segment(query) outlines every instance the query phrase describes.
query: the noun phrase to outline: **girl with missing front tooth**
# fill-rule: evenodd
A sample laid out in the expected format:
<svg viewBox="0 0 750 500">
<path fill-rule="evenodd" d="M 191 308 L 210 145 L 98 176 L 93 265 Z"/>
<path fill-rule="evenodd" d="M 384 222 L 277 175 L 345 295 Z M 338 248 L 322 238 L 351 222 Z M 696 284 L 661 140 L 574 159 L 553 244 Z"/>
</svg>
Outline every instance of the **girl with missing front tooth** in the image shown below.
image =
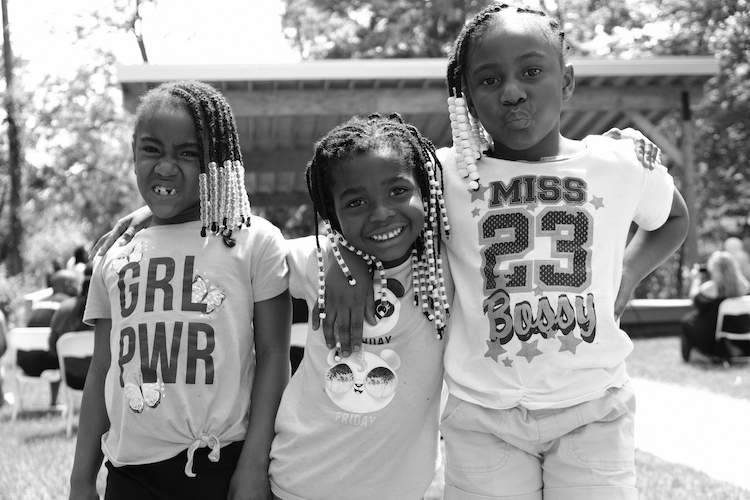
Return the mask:
<svg viewBox="0 0 750 500">
<path fill-rule="evenodd" d="M 189 81 L 163 84 L 145 94 L 137 111 L 133 142 L 135 172 L 139 190 L 153 215 L 149 227 L 136 235 L 128 245 L 113 249 L 95 262 L 84 320 L 95 325 L 95 348 L 84 391 L 70 494 L 71 500 L 98 499 L 95 477 L 104 458 L 108 470 L 105 500 L 271 499 L 267 470 L 276 409 L 287 381 L 291 314 L 284 240 L 279 230 L 259 217 L 251 216 L 244 185 L 244 172 L 233 114 L 223 96 L 211 85 Z"/>
</svg>

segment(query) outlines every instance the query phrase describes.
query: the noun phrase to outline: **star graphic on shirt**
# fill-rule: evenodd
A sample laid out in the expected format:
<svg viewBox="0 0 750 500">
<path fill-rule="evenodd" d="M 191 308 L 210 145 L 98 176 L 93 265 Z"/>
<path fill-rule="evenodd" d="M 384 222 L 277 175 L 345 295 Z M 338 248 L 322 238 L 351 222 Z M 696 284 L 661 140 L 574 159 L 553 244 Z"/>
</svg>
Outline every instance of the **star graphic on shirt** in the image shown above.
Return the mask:
<svg viewBox="0 0 750 500">
<path fill-rule="evenodd" d="M 473 202 L 477 200 L 481 200 L 484 201 L 485 199 L 485 194 L 488 190 L 490 186 L 483 187 L 480 183 L 479 188 L 480 189 L 474 190 L 468 190 L 471 194 L 471 202 Z"/>
<path fill-rule="evenodd" d="M 574 205 L 570 204 L 565 204 L 563 208 L 566 214 L 571 215 L 576 215 L 578 212 L 578 207 Z"/>
<path fill-rule="evenodd" d="M 538 204 L 536 200 L 532 202 L 528 204 L 527 204 L 526 208 L 529 212 L 533 212 L 538 206 Z"/>
<path fill-rule="evenodd" d="M 488 350 L 483 357 L 488 357 L 492 358 L 496 362 L 498 362 L 498 356 L 506 353 L 507 352 L 500 344 L 499 340 L 487 340 L 486 342 L 488 346 Z"/>
<path fill-rule="evenodd" d="M 475 207 L 471 212 L 473 217 L 476 217 L 480 215 L 480 209 L 477 207 Z"/>
<path fill-rule="evenodd" d="M 541 287 L 540 287 L 536 284 L 535 284 L 532 289 L 533 292 L 535 296 L 542 296 L 544 292 Z"/>
<path fill-rule="evenodd" d="M 589 201 L 597 210 L 604 207 L 603 198 L 592 195 L 592 199 Z"/>
<path fill-rule="evenodd" d="M 576 337 L 571 333 L 564 335 L 560 335 L 556 337 L 561 342 L 561 346 L 558 352 L 569 351 L 575 355 L 577 346 L 584 341 Z"/>
<path fill-rule="evenodd" d="M 543 354 L 544 353 L 537 348 L 538 340 L 534 340 L 533 342 L 522 342 L 522 347 L 520 351 L 516 355 L 526 358 L 530 364 L 535 356 Z"/>
<path fill-rule="evenodd" d="M 507 357 L 501 360 L 503 361 L 504 366 L 508 367 L 512 367 L 513 361 Z"/>
</svg>

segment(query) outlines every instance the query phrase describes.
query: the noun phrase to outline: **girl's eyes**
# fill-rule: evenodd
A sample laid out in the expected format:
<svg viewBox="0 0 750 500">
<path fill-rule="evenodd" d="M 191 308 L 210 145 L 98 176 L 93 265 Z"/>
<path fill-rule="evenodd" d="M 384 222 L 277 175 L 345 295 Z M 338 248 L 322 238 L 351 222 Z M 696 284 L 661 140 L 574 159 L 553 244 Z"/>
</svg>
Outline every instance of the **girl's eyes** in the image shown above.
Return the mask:
<svg viewBox="0 0 750 500">
<path fill-rule="evenodd" d="M 527 70 L 525 74 L 529 76 L 535 76 L 539 75 L 542 71 L 541 69 L 537 68 L 532 68 L 528 70 Z"/>
<path fill-rule="evenodd" d="M 489 77 L 482 80 L 480 81 L 481 85 L 490 86 L 488 85 L 493 85 L 499 82 L 499 79 L 494 77 Z"/>
<path fill-rule="evenodd" d="M 350 208 L 355 208 L 363 205 L 364 201 L 360 199 L 356 199 L 351 201 L 350 201 L 345 204 L 345 207 Z"/>
<path fill-rule="evenodd" d="M 395 196 L 409 192 L 410 191 L 406 188 L 402 187 L 395 187 L 391 192 L 392 195 Z"/>
</svg>

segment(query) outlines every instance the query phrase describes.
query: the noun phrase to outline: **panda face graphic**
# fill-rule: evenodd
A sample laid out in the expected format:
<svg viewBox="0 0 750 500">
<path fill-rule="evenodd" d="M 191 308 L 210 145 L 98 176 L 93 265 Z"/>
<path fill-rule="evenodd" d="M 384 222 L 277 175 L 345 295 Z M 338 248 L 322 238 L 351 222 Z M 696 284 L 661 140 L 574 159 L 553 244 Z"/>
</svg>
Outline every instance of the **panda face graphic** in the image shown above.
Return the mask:
<svg viewBox="0 0 750 500">
<path fill-rule="evenodd" d="M 394 397 L 398 383 L 396 371 L 400 365 L 400 358 L 396 352 L 387 348 L 380 352 L 380 356 L 369 352 L 361 351 L 349 357 L 338 360 L 335 349 L 331 349 L 328 356 L 328 361 L 331 366 L 326 374 L 326 392 L 331 400 L 343 410 L 355 413 L 367 413 L 379 410 L 387 406 Z"/>
</svg>

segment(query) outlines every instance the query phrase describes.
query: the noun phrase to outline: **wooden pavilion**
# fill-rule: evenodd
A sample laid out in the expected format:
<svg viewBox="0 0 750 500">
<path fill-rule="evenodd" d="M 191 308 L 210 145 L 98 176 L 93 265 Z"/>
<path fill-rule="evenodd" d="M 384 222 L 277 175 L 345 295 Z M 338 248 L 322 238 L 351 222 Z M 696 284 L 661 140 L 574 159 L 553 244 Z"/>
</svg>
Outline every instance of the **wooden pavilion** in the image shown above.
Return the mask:
<svg viewBox="0 0 750 500">
<path fill-rule="evenodd" d="M 357 114 L 400 112 L 407 122 L 412 123 L 438 147 L 450 145 L 450 131 L 446 101 L 446 59 L 371 59 L 367 60 L 327 60 L 288 64 L 237 65 L 122 65 L 117 67 L 126 109 L 134 111 L 140 95 L 149 88 L 165 81 L 180 79 L 197 79 L 215 84 L 228 99 L 237 119 L 245 164 L 247 189 L 254 206 L 309 203 L 304 177 L 305 165 L 312 153 L 312 144 L 334 126 Z M 573 59 L 576 81 L 574 97 L 564 105 L 562 117 L 562 134 L 572 138 L 601 133 L 612 127 L 635 127 L 647 134 L 683 172 L 683 193 L 693 215 L 695 211 L 693 177 L 691 110 L 702 101 L 706 81 L 719 73 L 719 61 L 712 57 L 664 57 L 638 60 L 611 60 Z M 678 145 L 659 132 L 658 125 L 663 119 L 677 115 L 682 119 L 684 140 Z M 697 247 L 694 229 L 688 239 L 686 264 L 695 261 Z"/>
</svg>

